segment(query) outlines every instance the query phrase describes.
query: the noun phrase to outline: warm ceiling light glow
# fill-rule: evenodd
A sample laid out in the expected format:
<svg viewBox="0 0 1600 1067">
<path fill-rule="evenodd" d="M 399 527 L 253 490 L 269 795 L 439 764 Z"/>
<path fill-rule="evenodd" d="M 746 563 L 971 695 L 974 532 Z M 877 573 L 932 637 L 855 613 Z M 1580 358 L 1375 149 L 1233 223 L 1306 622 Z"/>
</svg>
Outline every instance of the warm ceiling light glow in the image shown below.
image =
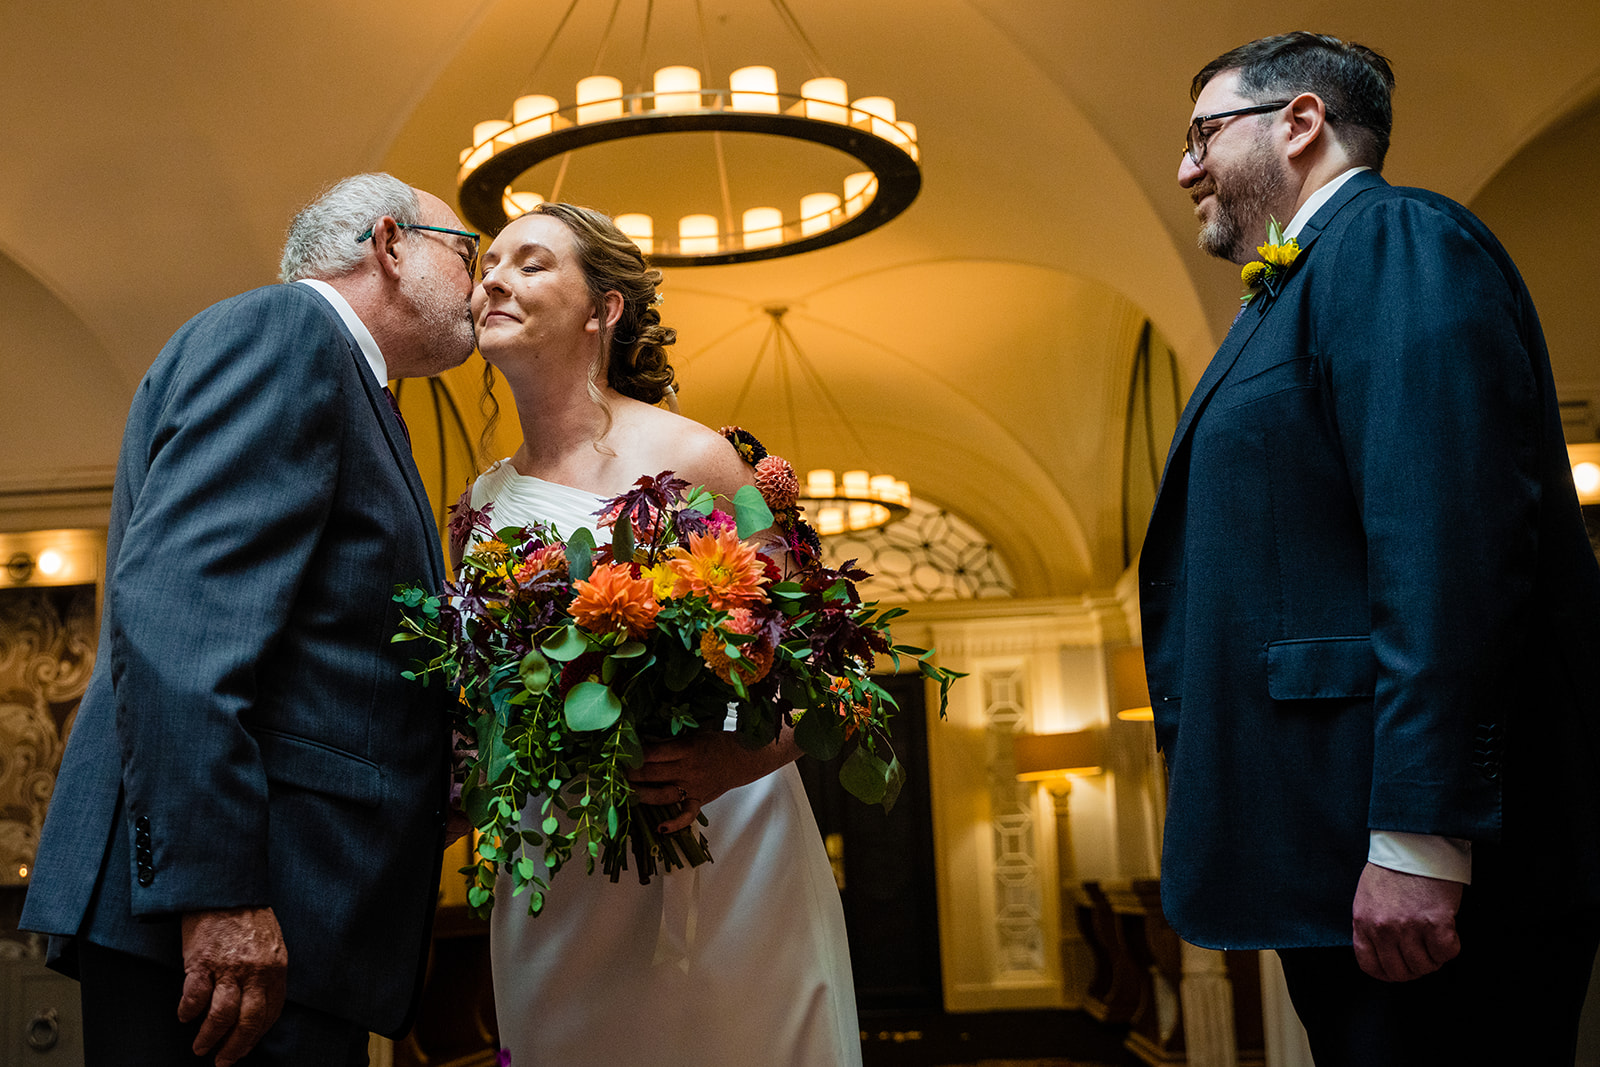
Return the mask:
<svg viewBox="0 0 1600 1067">
<path fill-rule="evenodd" d="M 633 241 L 646 256 L 652 254 L 654 246 L 653 237 L 653 221 L 650 215 L 639 213 L 628 213 L 617 216 L 614 221 L 623 234 Z"/>
<path fill-rule="evenodd" d="M 686 66 L 667 66 L 656 71 L 653 80 L 655 109 L 659 111 L 676 111 L 693 110 L 701 107 L 701 75 L 697 68 Z"/>
<path fill-rule="evenodd" d="M 580 125 L 592 122 L 621 117 L 623 113 L 622 84 L 618 78 L 604 75 L 593 75 L 580 80 L 576 88 L 577 107 L 576 111 L 577 121 Z"/>
<path fill-rule="evenodd" d="M 829 77 L 821 77 L 808 80 L 801 85 L 801 95 L 805 102 L 806 118 L 844 124 L 850 123 L 850 115 L 846 83 L 841 79 Z"/>
<path fill-rule="evenodd" d="M 65 561 L 61 553 L 54 549 L 44 549 L 37 558 L 36 564 L 39 572 L 46 577 L 53 577 L 62 571 L 65 565 Z"/>
<path fill-rule="evenodd" d="M 671 199 L 651 209 L 663 220 L 715 213 L 716 233 L 678 234 L 666 228 L 652 239 L 651 264 L 660 267 L 727 264 L 775 258 L 827 247 L 869 232 L 906 211 L 921 189 L 921 177 L 914 125 L 899 122 L 894 99 L 867 95 L 851 104 L 847 83 L 834 77 L 811 78 L 785 94 L 773 67 L 759 64 L 734 68 L 720 88 L 702 27 L 703 68 L 676 64 L 659 67 L 645 84 L 651 21 L 646 4 L 637 74 L 628 81 L 600 72 L 579 80 L 571 100 L 534 93 L 516 97 L 508 120 L 478 123 L 457 175 L 461 213 L 476 229 L 493 236 L 527 208 L 507 190 L 550 179 L 538 168 L 548 161 L 560 161 L 544 199 L 583 200 L 590 198 L 591 163 L 610 173 L 620 169 L 683 175 L 702 158 L 687 140 L 651 137 L 655 134 L 713 134 L 714 172 L 671 183 Z M 846 209 L 835 188 L 828 201 L 777 195 L 779 176 L 766 174 L 742 152 L 723 154 L 722 135 L 775 137 L 833 151 L 812 153 L 792 180 L 798 188 L 828 189 L 850 168 L 839 164 L 840 152 L 864 170 L 846 181 Z M 818 71 L 826 67 L 781 2 L 778 13 Z M 598 54 L 604 62 L 614 28 L 620 39 L 630 28 L 616 26 L 616 7 L 603 31 Z M 556 49 L 564 16 L 543 51 Z M 742 217 L 759 210 L 761 219 L 741 222 Z M 607 209 L 623 214 L 622 203 Z"/>
<path fill-rule="evenodd" d="M 719 244 L 717 219 L 713 216 L 704 214 L 696 214 L 682 217 L 679 223 L 679 245 L 681 250 L 688 254 L 712 253 L 718 250 Z"/>
<path fill-rule="evenodd" d="M 536 193 L 516 191 L 506 188 L 503 205 L 509 218 L 515 218 L 530 211 L 535 207 L 544 202 L 542 196 Z"/>
<path fill-rule="evenodd" d="M 731 105 L 735 110 L 771 113 L 778 113 L 777 81 L 774 69 L 767 66 L 747 66 L 734 71 L 730 77 Z"/>
<path fill-rule="evenodd" d="M 848 174 L 844 180 L 844 206 L 846 215 L 852 217 L 860 212 L 870 201 L 876 190 L 876 177 L 871 171 Z"/>
<path fill-rule="evenodd" d="M 518 141 L 550 133 L 553 128 L 554 115 L 560 104 L 553 96 L 532 94 L 519 97 L 513 102 L 512 117 L 514 139 Z"/>
<path fill-rule="evenodd" d="M 815 193 L 805 195 L 801 202 L 801 225 L 802 233 L 807 236 L 825 231 L 833 225 L 833 214 L 839 210 L 840 200 L 838 195 L 830 193 Z"/>
<path fill-rule="evenodd" d="M 749 248 L 768 246 L 779 243 L 782 239 L 782 214 L 778 209 L 770 207 L 759 207 L 747 210 L 743 213 L 742 220 L 744 247 Z"/>
</svg>

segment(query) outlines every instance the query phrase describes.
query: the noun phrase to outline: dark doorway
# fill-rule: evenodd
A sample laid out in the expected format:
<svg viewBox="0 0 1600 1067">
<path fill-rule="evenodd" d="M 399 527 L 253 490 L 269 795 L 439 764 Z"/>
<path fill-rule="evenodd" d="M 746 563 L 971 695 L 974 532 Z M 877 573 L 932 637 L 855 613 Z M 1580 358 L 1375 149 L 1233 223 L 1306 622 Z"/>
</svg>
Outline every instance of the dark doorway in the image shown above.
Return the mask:
<svg viewBox="0 0 1600 1067">
<path fill-rule="evenodd" d="M 837 764 L 800 760 L 799 768 L 841 886 L 858 1005 L 865 1028 L 870 1015 L 881 1012 L 938 1014 L 942 1009 L 924 682 L 919 673 L 876 677 L 900 705 L 894 721 L 893 747 L 908 777 L 892 813 L 864 804 L 844 792 L 837 779 Z"/>
</svg>

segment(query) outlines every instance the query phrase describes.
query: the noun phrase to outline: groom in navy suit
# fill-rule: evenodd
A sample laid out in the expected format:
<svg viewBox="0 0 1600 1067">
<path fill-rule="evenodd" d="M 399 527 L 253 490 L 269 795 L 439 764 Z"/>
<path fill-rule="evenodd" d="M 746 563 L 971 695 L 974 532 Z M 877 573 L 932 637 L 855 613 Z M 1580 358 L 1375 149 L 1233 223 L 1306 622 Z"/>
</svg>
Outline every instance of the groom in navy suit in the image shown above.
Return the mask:
<svg viewBox="0 0 1600 1067">
<path fill-rule="evenodd" d="M 1390 138 L 1392 70 L 1378 53 L 1331 37 L 1296 32 L 1251 42 L 1212 61 L 1193 81 L 1195 103 L 1178 181 L 1193 197 L 1204 250 L 1246 267 L 1247 300 L 1180 418 L 1142 556 L 1140 578 L 1144 641 L 1158 737 L 1170 773 L 1162 884 L 1164 910 L 1180 936 L 1206 947 L 1277 949 L 1318 1064 L 1572 1064 L 1577 1025 L 1600 928 L 1600 575 L 1575 499 L 1547 351 L 1532 303 L 1512 262 L 1488 230 L 1462 206 L 1427 191 L 1390 187 L 1379 175 Z"/>
<path fill-rule="evenodd" d="M 140 383 L 128 417 L 112 502 L 99 659 L 74 724 L 39 849 L 21 926 L 52 935 L 52 964 L 81 978 L 87 1063 L 123 1067 L 244 1061 L 250 1065 L 365 1064 L 368 1029 L 398 1035 L 410 1027 L 427 953 L 443 839 L 447 745 L 443 696 L 401 678 L 408 655 L 388 640 L 397 630 L 396 583 L 440 585 L 443 563 L 432 514 L 386 379 L 439 373 L 464 361 L 475 345 L 468 306 L 478 243 L 443 202 L 383 174 L 346 178 L 295 217 L 282 260 L 282 285 L 255 290 L 208 308 L 176 333 Z"/>
</svg>

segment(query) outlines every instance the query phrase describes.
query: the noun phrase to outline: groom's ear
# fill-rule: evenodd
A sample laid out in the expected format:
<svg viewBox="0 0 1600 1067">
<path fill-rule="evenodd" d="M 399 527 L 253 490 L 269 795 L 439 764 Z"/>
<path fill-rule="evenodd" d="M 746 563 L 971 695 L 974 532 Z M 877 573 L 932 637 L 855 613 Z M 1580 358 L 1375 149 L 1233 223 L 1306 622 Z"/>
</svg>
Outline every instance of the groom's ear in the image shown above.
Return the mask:
<svg viewBox="0 0 1600 1067">
<path fill-rule="evenodd" d="M 384 216 L 374 223 L 372 240 L 373 250 L 380 268 L 386 276 L 393 280 L 398 280 L 400 273 L 400 259 L 402 254 L 399 247 L 404 238 L 404 232 L 393 217 Z"/>
<path fill-rule="evenodd" d="M 1314 93 L 1305 92 L 1295 97 L 1286 108 L 1288 138 L 1285 146 L 1288 157 L 1292 159 L 1303 154 L 1322 137 L 1329 135 L 1331 131 L 1326 122 L 1326 110 L 1324 102 Z"/>
</svg>

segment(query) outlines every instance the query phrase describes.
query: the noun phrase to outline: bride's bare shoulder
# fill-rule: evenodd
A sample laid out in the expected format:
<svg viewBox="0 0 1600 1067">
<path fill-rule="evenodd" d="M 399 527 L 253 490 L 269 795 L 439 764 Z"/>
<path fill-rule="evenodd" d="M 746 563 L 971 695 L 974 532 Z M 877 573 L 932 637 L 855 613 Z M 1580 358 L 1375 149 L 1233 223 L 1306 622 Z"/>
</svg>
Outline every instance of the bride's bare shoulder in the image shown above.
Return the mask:
<svg viewBox="0 0 1600 1067">
<path fill-rule="evenodd" d="M 656 470 L 671 470 L 692 484 L 704 484 L 715 492 L 729 494 L 751 481 L 751 472 L 731 443 L 716 431 L 693 420 L 661 408 L 641 405 L 630 434 L 642 453 L 655 458 Z"/>
</svg>

